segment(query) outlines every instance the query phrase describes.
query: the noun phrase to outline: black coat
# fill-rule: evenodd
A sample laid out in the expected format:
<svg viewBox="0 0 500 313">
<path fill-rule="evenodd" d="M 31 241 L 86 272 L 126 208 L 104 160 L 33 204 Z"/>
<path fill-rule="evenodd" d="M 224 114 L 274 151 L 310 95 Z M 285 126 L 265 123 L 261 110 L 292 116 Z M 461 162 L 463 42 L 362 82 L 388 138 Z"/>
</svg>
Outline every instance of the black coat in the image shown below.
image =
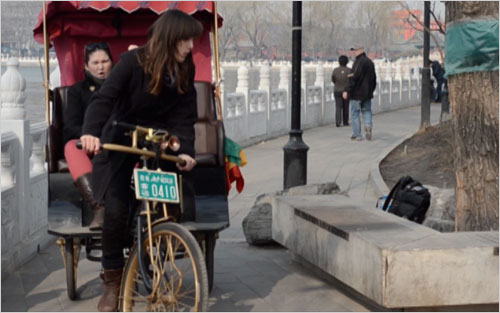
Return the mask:
<svg viewBox="0 0 500 313">
<path fill-rule="evenodd" d="M 120 60 L 113 69 L 101 88 L 94 96 L 86 113 L 82 133 L 100 137 L 101 143 L 114 143 L 127 145 L 131 143 L 130 137 L 124 135 L 125 130 L 111 126 L 114 120 L 142 126 L 165 129 L 179 137 L 181 146 L 177 154 L 185 153 L 194 158 L 194 145 L 195 135 L 194 124 L 197 119 L 196 91 L 194 85 L 194 65 L 190 71 L 188 90 L 183 94 L 179 94 L 175 87 L 169 87 L 165 83 L 157 96 L 151 94 L 147 91 L 150 77 L 145 74 L 137 59 L 137 49 L 123 53 Z M 93 158 L 93 180 L 94 194 L 97 200 L 102 200 L 107 186 L 112 177 L 117 171 L 130 169 L 123 169 L 122 165 L 127 157 L 125 153 L 109 151 L 102 151 Z M 193 56 L 189 55 L 190 61 Z"/>
<path fill-rule="evenodd" d="M 85 78 L 71 86 L 68 90 L 67 106 L 63 112 L 63 140 L 65 145 L 69 140 L 81 138 L 82 133 L 82 129 L 85 113 L 90 103 L 90 100 L 94 93 L 100 88 L 101 84 L 97 82 L 92 78 L 91 74 L 85 71 Z"/>
<path fill-rule="evenodd" d="M 365 53 L 361 53 L 356 59 L 352 67 L 352 72 L 353 73 L 349 74 L 350 82 L 348 89 L 349 94 L 351 100 L 362 100 L 360 101 L 371 99 L 373 98 L 373 93 L 376 87 L 376 74 L 374 65 L 372 61 L 367 57 Z"/>
<path fill-rule="evenodd" d="M 445 72 L 442 66 L 437 61 L 433 61 L 431 66 L 433 75 L 436 78 L 437 82 L 441 82 L 444 80 L 444 76 Z"/>
</svg>

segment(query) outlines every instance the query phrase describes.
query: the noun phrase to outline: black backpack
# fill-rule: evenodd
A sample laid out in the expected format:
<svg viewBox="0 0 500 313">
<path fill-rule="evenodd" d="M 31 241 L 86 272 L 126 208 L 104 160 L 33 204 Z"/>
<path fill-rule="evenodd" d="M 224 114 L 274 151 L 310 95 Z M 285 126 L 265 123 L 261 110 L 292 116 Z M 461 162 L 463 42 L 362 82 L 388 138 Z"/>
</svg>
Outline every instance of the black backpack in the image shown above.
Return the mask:
<svg viewBox="0 0 500 313">
<path fill-rule="evenodd" d="M 423 187 L 421 183 L 408 176 L 403 176 L 399 180 L 391 190 L 384 203 L 383 209 L 385 212 L 389 206 L 388 212 L 415 222 L 420 224 L 424 221 L 426 213 L 430 205 L 430 200 L 431 196 L 427 188 Z"/>
</svg>

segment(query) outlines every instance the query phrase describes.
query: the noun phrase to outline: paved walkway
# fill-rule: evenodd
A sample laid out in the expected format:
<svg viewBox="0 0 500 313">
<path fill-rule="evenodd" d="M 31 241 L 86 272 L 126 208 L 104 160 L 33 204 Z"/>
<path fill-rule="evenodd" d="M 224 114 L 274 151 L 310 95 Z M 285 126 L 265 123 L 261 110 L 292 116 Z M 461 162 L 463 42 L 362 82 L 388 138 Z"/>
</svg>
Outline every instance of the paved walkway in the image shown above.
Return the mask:
<svg viewBox="0 0 500 313">
<path fill-rule="evenodd" d="M 279 246 L 257 247 L 249 246 L 245 241 L 241 224 L 258 195 L 283 189 L 283 147 L 288 140 L 288 135 L 244 149 L 249 163 L 241 169 L 245 180 L 245 190 L 239 195 L 232 189 L 229 197 L 231 227 L 220 234 L 215 253 L 214 287 L 209 299 L 211 311 L 370 311 L 367 306 L 320 277 L 312 270 L 294 262 L 287 250 Z M 350 197 L 369 207 L 375 207 L 376 196 L 368 183 L 368 173 L 375 159 L 386 149 L 418 129 L 420 118 L 420 106 L 376 115 L 374 121 L 373 141 L 350 141 L 351 129 L 347 127 L 337 128 L 331 125 L 304 131 L 303 138 L 308 147 L 308 183 L 320 183 L 336 181 L 342 190 L 347 190 Z M 98 275 L 100 264 L 88 261 L 82 251 L 78 270 L 77 291 L 81 298 L 76 301 L 69 301 L 66 292 L 65 270 L 57 246 L 53 244 L 39 253 L 36 257 L 2 280 L 1 311 L 95 311 L 102 288 Z M 431 115 L 437 121 L 441 106 L 433 104 Z"/>
</svg>

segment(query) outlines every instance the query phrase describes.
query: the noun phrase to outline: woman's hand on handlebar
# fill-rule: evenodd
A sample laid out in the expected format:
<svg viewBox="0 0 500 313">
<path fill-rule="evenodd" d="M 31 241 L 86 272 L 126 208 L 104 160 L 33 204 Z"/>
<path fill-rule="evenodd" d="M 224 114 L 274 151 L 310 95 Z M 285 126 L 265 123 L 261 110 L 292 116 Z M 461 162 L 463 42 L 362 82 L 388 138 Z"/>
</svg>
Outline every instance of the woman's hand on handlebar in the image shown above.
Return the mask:
<svg viewBox="0 0 500 313">
<path fill-rule="evenodd" d="M 185 164 L 181 166 L 179 163 L 176 164 L 177 168 L 182 171 L 189 171 L 196 165 L 196 161 L 190 156 L 186 154 L 180 154 L 177 156 L 185 161 Z"/>
<path fill-rule="evenodd" d="M 82 150 L 89 154 L 98 154 L 100 150 L 100 139 L 91 135 L 83 135 L 79 138 L 82 144 Z"/>
</svg>

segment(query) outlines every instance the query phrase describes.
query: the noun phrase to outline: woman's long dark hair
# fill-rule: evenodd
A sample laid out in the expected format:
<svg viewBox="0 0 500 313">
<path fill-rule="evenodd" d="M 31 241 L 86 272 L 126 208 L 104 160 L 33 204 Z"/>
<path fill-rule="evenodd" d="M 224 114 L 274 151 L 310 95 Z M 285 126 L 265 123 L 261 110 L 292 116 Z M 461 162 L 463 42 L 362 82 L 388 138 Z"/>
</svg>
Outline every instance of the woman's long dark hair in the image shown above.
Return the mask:
<svg viewBox="0 0 500 313">
<path fill-rule="evenodd" d="M 151 94 L 158 95 L 162 87 L 164 71 L 167 71 L 174 82 L 173 85 L 181 95 L 187 90 L 189 79 L 189 72 L 192 65 L 193 67 L 192 54 L 188 55 L 183 63 L 178 63 L 175 56 L 177 51 L 177 43 L 182 40 L 186 40 L 199 37 L 204 29 L 200 22 L 199 22 L 189 15 L 179 10 L 168 10 L 158 18 L 148 31 L 148 41 L 137 53 L 139 63 L 145 72 L 150 75 L 151 79 L 148 87 Z"/>
</svg>

